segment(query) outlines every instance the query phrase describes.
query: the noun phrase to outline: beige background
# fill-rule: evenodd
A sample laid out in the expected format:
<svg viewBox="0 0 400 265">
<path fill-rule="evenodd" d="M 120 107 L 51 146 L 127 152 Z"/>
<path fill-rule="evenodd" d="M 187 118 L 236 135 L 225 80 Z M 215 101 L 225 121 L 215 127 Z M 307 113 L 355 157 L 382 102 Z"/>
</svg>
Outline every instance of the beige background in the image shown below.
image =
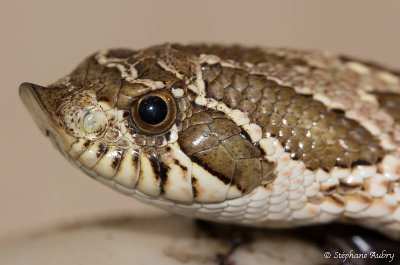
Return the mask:
<svg viewBox="0 0 400 265">
<path fill-rule="evenodd" d="M 320 1 L 216 1 L 199 0 L 195 1 L 85 1 L 81 0 L 55 1 L 22 1 L 0 0 L 0 68 L 1 78 L 0 115 L 1 119 L 0 186 L 0 239 L 12 234 L 45 227 L 53 223 L 71 221 L 83 217 L 152 210 L 154 209 L 110 190 L 87 177 L 65 161 L 39 132 L 18 98 L 17 89 L 20 82 L 27 81 L 45 85 L 68 73 L 86 56 L 97 50 L 112 47 L 127 47 L 138 48 L 165 42 L 188 42 L 199 41 L 248 44 L 255 45 L 327 49 L 382 62 L 400 68 L 400 15 L 400 1 Z"/>
</svg>

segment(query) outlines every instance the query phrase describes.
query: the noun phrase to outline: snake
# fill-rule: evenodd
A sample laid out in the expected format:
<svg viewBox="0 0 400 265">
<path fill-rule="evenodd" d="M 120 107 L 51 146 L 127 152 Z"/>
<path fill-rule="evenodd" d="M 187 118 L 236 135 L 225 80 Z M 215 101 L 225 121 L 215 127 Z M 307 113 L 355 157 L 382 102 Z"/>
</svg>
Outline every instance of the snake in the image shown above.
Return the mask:
<svg viewBox="0 0 400 265">
<path fill-rule="evenodd" d="M 395 238 L 400 238 L 400 72 L 378 64 L 331 52 L 276 48 L 248 47 L 237 45 L 197 44 L 188 45 L 167 43 L 142 49 L 111 49 L 100 51 L 88 57 L 69 74 L 46 87 L 30 83 L 21 83 L 19 91 L 22 100 L 38 127 L 67 159 L 92 178 L 120 192 L 177 214 L 218 222 L 270 228 L 298 227 L 335 222 L 351 223 L 373 229 Z"/>
</svg>

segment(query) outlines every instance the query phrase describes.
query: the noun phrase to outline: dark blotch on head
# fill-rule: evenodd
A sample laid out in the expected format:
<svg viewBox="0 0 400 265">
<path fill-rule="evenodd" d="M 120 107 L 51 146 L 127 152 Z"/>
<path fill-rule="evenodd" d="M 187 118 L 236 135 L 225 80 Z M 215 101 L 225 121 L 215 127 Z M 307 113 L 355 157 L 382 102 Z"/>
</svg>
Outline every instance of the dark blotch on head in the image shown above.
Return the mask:
<svg viewBox="0 0 400 265">
<path fill-rule="evenodd" d="M 160 193 L 161 195 L 165 193 L 165 187 L 168 177 L 168 175 L 167 174 L 170 169 L 170 167 L 163 162 L 161 162 L 163 161 L 159 162 L 160 170 L 159 174 L 160 178 Z"/>
<path fill-rule="evenodd" d="M 112 162 L 112 166 L 114 169 L 118 167 L 120 162 L 122 159 L 123 152 L 122 151 L 118 151 L 117 150 L 116 155 L 113 160 Z"/>
<path fill-rule="evenodd" d="M 152 167 L 153 171 L 156 176 L 157 180 L 160 176 L 160 171 L 158 159 L 156 154 L 148 154 L 147 157 L 148 157 Z"/>
<path fill-rule="evenodd" d="M 340 115 L 344 115 L 345 113 L 345 111 L 341 109 L 332 109 L 331 111 Z"/>
<path fill-rule="evenodd" d="M 171 137 L 171 131 L 169 131 L 165 133 L 165 137 L 167 142 L 170 141 Z M 169 151 L 168 149 L 167 151 Z"/>
<path fill-rule="evenodd" d="M 245 139 L 249 141 L 251 141 L 251 139 L 249 135 L 246 131 L 242 129 L 240 133 L 241 136 Z"/>
<path fill-rule="evenodd" d="M 205 163 L 200 159 L 194 156 L 191 156 L 191 158 L 193 161 L 201 166 L 207 171 L 211 174 L 217 177 L 225 184 L 229 184 L 231 183 L 231 179 L 228 177 L 220 173 L 213 170 L 209 165 Z"/>
<path fill-rule="evenodd" d="M 183 171 L 187 171 L 189 169 L 185 166 L 180 164 L 179 160 L 175 159 L 173 160 L 176 165 L 180 167 Z"/>
<path fill-rule="evenodd" d="M 356 161 L 354 161 L 351 166 L 354 167 L 358 165 L 362 165 L 360 166 L 365 165 L 370 165 L 372 164 L 366 161 L 358 160 Z"/>
<path fill-rule="evenodd" d="M 98 148 L 99 148 L 97 153 L 96 154 L 97 158 L 101 157 L 102 155 L 108 151 L 108 146 L 107 146 L 102 142 L 100 142 Z"/>
<path fill-rule="evenodd" d="M 113 50 L 109 50 L 107 54 L 108 59 L 109 58 L 113 58 L 113 57 L 122 59 L 130 57 L 137 53 L 137 52 L 132 50 L 126 49 L 115 49 Z"/>
<path fill-rule="evenodd" d="M 123 118 L 128 118 L 129 116 L 129 112 L 128 111 L 124 111 L 123 116 Z"/>
<path fill-rule="evenodd" d="M 194 198 L 196 198 L 198 194 L 197 188 L 196 187 L 197 183 L 197 179 L 193 177 L 191 178 L 192 186 L 192 191 Z"/>
</svg>

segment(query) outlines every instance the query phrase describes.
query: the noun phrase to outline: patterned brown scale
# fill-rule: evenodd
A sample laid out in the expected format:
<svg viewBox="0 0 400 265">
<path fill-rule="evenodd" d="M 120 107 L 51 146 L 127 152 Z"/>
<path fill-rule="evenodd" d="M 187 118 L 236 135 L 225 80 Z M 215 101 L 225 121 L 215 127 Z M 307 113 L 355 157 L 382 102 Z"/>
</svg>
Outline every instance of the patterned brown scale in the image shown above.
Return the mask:
<svg viewBox="0 0 400 265">
<path fill-rule="evenodd" d="M 343 220 L 351 221 L 379 230 L 392 236 L 400 235 L 400 148 L 400 73 L 384 67 L 325 52 L 272 48 L 248 48 L 240 46 L 166 44 L 139 50 L 120 49 L 101 51 L 87 58 L 70 74 L 47 87 L 26 83 L 20 86 L 20 95 L 39 127 L 65 156 L 90 176 L 119 191 L 177 213 L 217 221 L 269 227 L 286 227 Z"/>
<path fill-rule="evenodd" d="M 216 176 L 222 181 L 227 184 L 233 184 L 237 186 L 239 190 L 245 193 L 249 192 L 259 185 L 264 178 L 267 178 L 270 172 L 267 170 L 262 171 L 262 164 L 264 160 L 259 149 L 241 135 L 241 129 L 233 122 L 228 119 L 225 114 L 213 111 L 203 111 L 195 114 L 187 120 L 187 125 L 180 135 L 178 141 L 183 151 L 190 156 L 191 160 L 202 166 L 208 171 Z"/>
<path fill-rule="evenodd" d="M 264 135 L 276 137 L 280 140 L 286 152 L 290 152 L 292 159 L 301 159 L 312 171 L 320 167 L 329 172 L 335 166 L 348 168 L 359 164 L 373 164 L 382 159 L 384 152 L 377 139 L 373 137 L 370 133 L 357 122 L 344 116 L 343 112 L 336 110 L 330 110 L 322 103 L 309 96 L 296 93 L 293 88 L 281 85 L 265 76 L 251 74 L 247 71 L 224 67 L 219 64 L 212 65 L 202 64 L 203 76 L 207 85 L 207 96 L 223 101 L 229 108 L 238 108 L 250 117 L 250 121 L 256 123 L 262 127 Z M 225 71 L 231 73 L 230 78 L 224 75 Z M 311 139 L 308 143 L 304 143 L 304 137 Z"/>
</svg>

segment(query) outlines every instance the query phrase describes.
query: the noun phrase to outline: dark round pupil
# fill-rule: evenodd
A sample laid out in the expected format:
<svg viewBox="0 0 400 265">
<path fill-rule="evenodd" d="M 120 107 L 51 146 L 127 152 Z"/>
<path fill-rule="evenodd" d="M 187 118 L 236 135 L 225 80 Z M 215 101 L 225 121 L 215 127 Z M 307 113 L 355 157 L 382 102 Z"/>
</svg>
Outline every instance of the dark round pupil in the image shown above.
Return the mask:
<svg viewBox="0 0 400 265">
<path fill-rule="evenodd" d="M 142 120 L 147 123 L 150 124 L 155 125 L 160 123 L 166 118 L 168 109 L 167 110 L 167 105 L 165 101 L 161 98 L 157 96 L 149 96 L 141 101 L 139 107 L 139 114 Z"/>
</svg>

